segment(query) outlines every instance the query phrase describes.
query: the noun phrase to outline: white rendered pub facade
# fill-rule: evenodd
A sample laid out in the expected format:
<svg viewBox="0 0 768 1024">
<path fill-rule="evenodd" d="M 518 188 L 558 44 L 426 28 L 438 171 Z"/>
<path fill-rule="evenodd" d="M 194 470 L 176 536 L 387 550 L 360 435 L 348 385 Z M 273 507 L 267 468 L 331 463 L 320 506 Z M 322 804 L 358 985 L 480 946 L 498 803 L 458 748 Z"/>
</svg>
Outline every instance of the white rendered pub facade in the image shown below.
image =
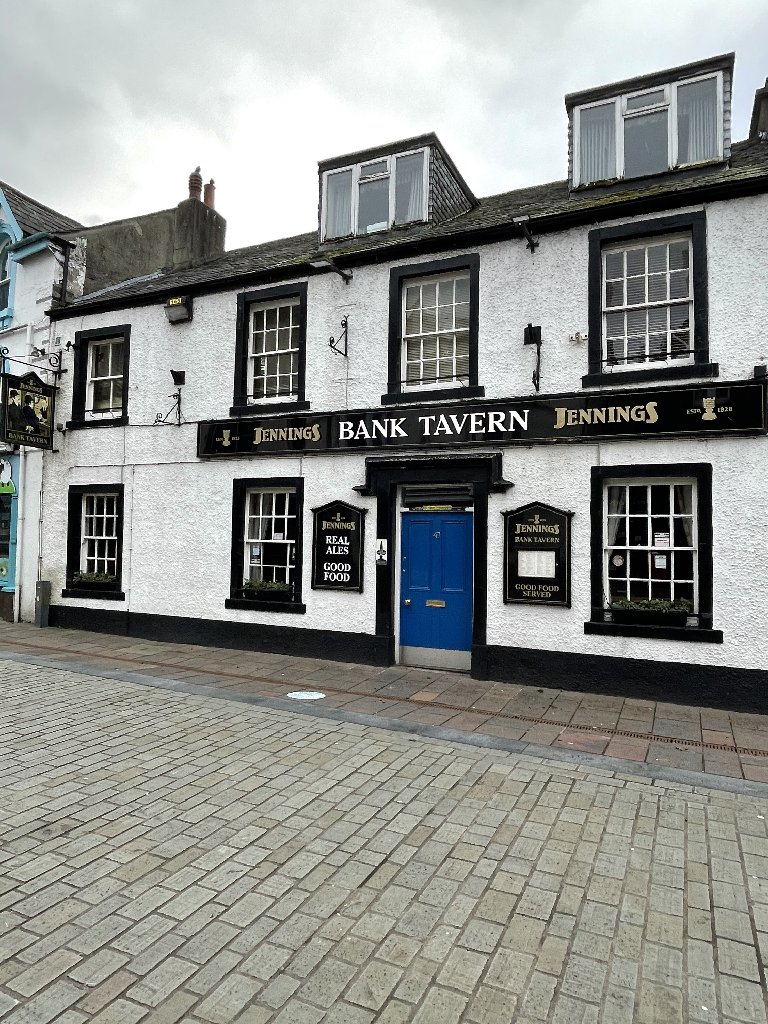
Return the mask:
<svg viewBox="0 0 768 1024">
<path fill-rule="evenodd" d="M 51 623 L 134 635 L 385 664 L 404 663 L 457 669 L 484 678 L 764 709 L 767 675 L 758 658 L 768 602 L 768 558 L 762 538 L 766 501 L 766 229 L 768 225 L 768 142 L 761 128 L 765 90 L 759 91 L 748 139 L 731 143 L 732 54 L 565 98 L 570 127 L 569 179 L 477 200 L 434 134 L 320 163 L 318 230 L 86 296 L 51 312 L 69 362 L 59 397 L 63 431 L 47 463 L 42 562 L 53 589 Z"/>
</svg>

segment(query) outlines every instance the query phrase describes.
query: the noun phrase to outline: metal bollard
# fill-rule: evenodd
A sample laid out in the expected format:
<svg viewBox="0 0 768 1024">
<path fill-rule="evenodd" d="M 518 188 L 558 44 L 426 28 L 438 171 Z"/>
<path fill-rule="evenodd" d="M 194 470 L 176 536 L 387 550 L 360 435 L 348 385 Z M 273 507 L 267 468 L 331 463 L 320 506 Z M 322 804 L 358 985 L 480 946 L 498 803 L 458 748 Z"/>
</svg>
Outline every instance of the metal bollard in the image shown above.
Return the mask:
<svg viewBox="0 0 768 1024">
<path fill-rule="evenodd" d="M 35 598 L 35 613 L 34 624 L 41 628 L 48 627 L 49 621 L 49 613 L 51 593 L 51 585 L 50 581 L 39 581 L 36 583 Z"/>
</svg>

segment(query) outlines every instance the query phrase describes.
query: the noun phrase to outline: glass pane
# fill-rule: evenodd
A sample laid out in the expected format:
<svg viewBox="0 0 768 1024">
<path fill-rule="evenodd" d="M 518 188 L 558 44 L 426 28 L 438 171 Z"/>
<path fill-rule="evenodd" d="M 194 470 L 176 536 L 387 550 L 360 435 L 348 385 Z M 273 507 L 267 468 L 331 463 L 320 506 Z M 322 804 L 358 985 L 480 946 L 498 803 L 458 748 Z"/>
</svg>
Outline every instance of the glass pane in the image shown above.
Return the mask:
<svg viewBox="0 0 768 1024">
<path fill-rule="evenodd" d="M 681 271 L 670 273 L 670 299 L 686 298 L 689 294 L 689 277 L 687 269 Z"/>
<path fill-rule="evenodd" d="M 626 488 L 622 486 L 608 486 L 608 505 L 609 513 L 624 513 L 626 504 Z"/>
<path fill-rule="evenodd" d="M 291 321 L 291 306 L 284 306 L 279 308 L 278 313 L 278 326 L 281 328 L 285 328 L 290 327 Z"/>
<path fill-rule="evenodd" d="M 92 349 L 92 361 L 91 376 L 94 378 L 107 376 L 109 373 L 109 346 L 105 345 L 95 345 Z"/>
<path fill-rule="evenodd" d="M 651 596 L 653 599 L 664 600 L 671 600 L 671 584 L 668 582 L 662 582 L 654 580 L 651 586 Z"/>
<path fill-rule="evenodd" d="M 351 234 L 351 205 L 352 171 L 348 170 L 328 175 L 326 186 L 326 234 L 330 237 L 339 237 Z"/>
<path fill-rule="evenodd" d="M 623 280 L 611 281 L 606 282 L 606 303 L 607 307 L 620 306 L 624 304 L 624 281 Z"/>
<path fill-rule="evenodd" d="M 93 409 L 104 411 L 112 408 L 112 390 L 110 382 L 106 381 L 96 381 L 93 386 Z"/>
<path fill-rule="evenodd" d="M 647 251 L 648 271 L 649 274 L 666 272 L 667 266 L 667 246 L 663 244 L 649 246 Z"/>
<path fill-rule="evenodd" d="M 614 101 L 606 104 L 579 110 L 580 134 L 580 162 L 579 166 L 581 183 L 587 183 L 616 177 L 616 153 L 615 130 L 616 109 Z"/>
<path fill-rule="evenodd" d="M 674 576 L 676 580 L 693 581 L 693 552 L 678 551 L 674 553 Z"/>
<path fill-rule="evenodd" d="M 650 360 L 659 361 L 665 361 L 667 357 L 667 335 L 666 334 L 650 334 L 648 340 L 648 356 Z"/>
<path fill-rule="evenodd" d="M 437 291 L 435 283 L 424 284 L 422 288 L 422 306 L 427 307 L 434 307 L 437 303 Z"/>
<path fill-rule="evenodd" d="M 389 224 L 389 177 L 360 183 L 359 194 L 358 231 L 362 233 L 386 229 Z"/>
<path fill-rule="evenodd" d="M 459 304 L 455 310 L 455 322 L 457 329 L 467 329 L 469 326 L 469 304 Z"/>
<path fill-rule="evenodd" d="M 624 271 L 624 256 L 623 252 L 608 252 L 606 255 L 605 270 L 607 279 L 614 279 L 623 277 Z"/>
<path fill-rule="evenodd" d="M 626 110 L 636 110 L 664 103 L 665 99 L 664 90 L 660 89 L 652 92 L 637 96 L 626 98 Z"/>
<path fill-rule="evenodd" d="M 692 514 L 692 486 L 689 484 L 678 484 L 674 486 L 674 512 L 682 514 Z"/>
<path fill-rule="evenodd" d="M 468 303 L 470 298 L 469 291 L 469 277 L 461 277 L 455 280 L 455 296 L 456 302 L 464 302 Z"/>
<path fill-rule="evenodd" d="M 677 90 L 677 98 L 678 160 L 680 164 L 715 159 L 719 154 L 719 140 L 717 136 L 717 85 L 715 77 L 698 82 L 679 86 Z"/>
<path fill-rule="evenodd" d="M 645 302 L 645 277 L 633 277 L 627 279 L 627 305 L 636 305 Z"/>
<path fill-rule="evenodd" d="M 382 174 L 386 174 L 388 169 L 386 159 L 378 161 L 372 162 L 362 165 L 360 169 L 360 177 L 366 177 Z"/>
<path fill-rule="evenodd" d="M 607 335 L 610 337 L 623 337 L 625 332 L 625 318 L 623 313 L 615 314 L 606 315 L 606 321 Z"/>
<path fill-rule="evenodd" d="M 424 215 L 423 206 L 423 176 L 424 156 L 423 152 L 396 158 L 395 200 L 395 222 L 399 224 L 407 223 L 411 221 L 423 219 Z"/>
<path fill-rule="evenodd" d="M 627 270 L 627 276 L 645 275 L 645 250 L 642 248 L 629 250 L 626 254 Z"/>
<path fill-rule="evenodd" d="M 665 301 L 667 298 L 667 279 L 666 274 L 659 274 L 648 277 L 648 302 L 656 302 Z M 666 322 L 666 313 L 663 314 Z"/>
<path fill-rule="evenodd" d="M 277 309 L 273 307 L 265 310 L 265 325 L 266 329 L 273 330 L 277 328 Z"/>
<path fill-rule="evenodd" d="M 632 546 L 648 546 L 648 520 L 643 517 L 629 517 L 629 544 Z"/>
<path fill-rule="evenodd" d="M 683 241 L 670 243 L 669 248 L 669 266 L 670 270 L 675 270 L 688 268 L 689 264 L 689 247 L 688 243 Z"/>
<path fill-rule="evenodd" d="M 431 332 L 435 330 L 437 325 L 436 314 L 436 309 L 432 307 L 423 310 L 422 317 L 422 332 Z"/>
<path fill-rule="evenodd" d="M 608 518 L 608 543 L 612 546 L 625 546 L 627 542 L 626 539 L 626 521 L 624 517 L 614 517 L 612 516 Z"/>
<path fill-rule="evenodd" d="M 406 288 L 406 309 L 413 309 L 419 307 L 420 303 L 421 289 L 417 286 L 411 286 Z"/>
<path fill-rule="evenodd" d="M 122 343 L 112 343 L 110 347 L 111 351 L 111 374 L 116 376 L 122 374 L 123 370 L 123 351 L 124 347 Z"/>
<path fill-rule="evenodd" d="M 629 551 L 629 577 L 644 579 L 649 576 L 649 553 L 646 551 Z"/>
<path fill-rule="evenodd" d="M 668 485 L 651 485 L 651 512 L 657 515 L 662 514 L 668 514 L 670 510 L 670 493 Z"/>
<path fill-rule="evenodd" d="M 625 177 L 632 177 L 657 173 L 668 169 L 668 112 L 664 110 L 649 114 L 625 119 L 624 124 L 624 139 Z"/>
<path fill-rule="evenodd" d="M 423 359 L 431 359 L 436 357 L 437 353 L 437 340 L 435 335 L 423 337 Z"/>
<path fill-rule="evenodd" d="M 405 334 L 415 334 L 420 332 L 420 323 L 421 319 L 419 309 L 414 310 L 409 310 L 406 312 L 405 327 Z"/>
<path fill-rule="evenodd" d="M 438 310 L 438 330 L 449 330 L 453 328 L 453 306 L 441 306 Z"/>
</svg>

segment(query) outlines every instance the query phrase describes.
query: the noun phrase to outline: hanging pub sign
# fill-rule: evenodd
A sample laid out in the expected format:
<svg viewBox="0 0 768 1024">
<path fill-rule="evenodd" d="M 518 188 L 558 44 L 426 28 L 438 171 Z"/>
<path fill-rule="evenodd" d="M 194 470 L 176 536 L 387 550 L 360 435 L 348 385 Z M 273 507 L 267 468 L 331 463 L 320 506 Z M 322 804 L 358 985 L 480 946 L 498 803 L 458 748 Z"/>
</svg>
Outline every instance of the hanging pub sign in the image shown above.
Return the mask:
<svg viewBox="0 0 768 1024">
<path fill-rule="evenodd" d="M 361 450 L 426 449 L 489 444 L 504 445 L 697 436 L 766 433 L 766 384 L 760 380 L 727 384 L 660 387 L 579 393 L 548 398 L 533 395 L 527 398 L 456 402 L 424 407 L 395 406 L 355 411 L 310 413 L 201 422 L 198 426 L 197 454 L 201 457 Z"/>
<path fill-rule="evenodd" d="M 570 521 L 573 513 L 557 509 L 542 503 L 532 503 L 503 513 L 504 523 L 504 603 L 544 604 L 570 607 Z"/>
<path fill-rule="evenodd" d="M 51 450 L 53 446 L 53 434 L 54 410 L 56 387 L 43 382 L 33 371 L 20 377 L 6 374 L 2 378 L 2 414 L 0 418 L 0 439 L 9 444 Z"/>
<path fill-rule="evenodd" d="M 311 585 L 313 589 L 362 592 L 363 588 L 362 561 L 364 533 L 364 518 L 366 511 L 342 501 L 334 501 L 312 510 L 314 520 L 312 558 L 312 576 Z"/>
</svg>

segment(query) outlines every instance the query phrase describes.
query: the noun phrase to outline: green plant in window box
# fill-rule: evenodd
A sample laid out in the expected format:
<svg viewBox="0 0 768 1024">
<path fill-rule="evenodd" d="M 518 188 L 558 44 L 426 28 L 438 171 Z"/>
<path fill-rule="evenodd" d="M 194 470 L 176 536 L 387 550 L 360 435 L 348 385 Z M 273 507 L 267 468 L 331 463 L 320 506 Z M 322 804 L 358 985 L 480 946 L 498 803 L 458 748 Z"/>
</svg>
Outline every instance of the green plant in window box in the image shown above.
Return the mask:
<svg viewBox="0 0 768 1024">
<path fill-rule="evenodd" d="M 244 598 L 253 600 L 288 601 L 292 599 L 293 593 L 293 585 L 286 582 L 262 580 L 243 580 L 242 594 Z"/>
<path fill-rule="evenodd" d="M 107 573 L 78 571 L 74 575 L 72 581 L 73 585 L 90 585 L 94 584 L 109 585 L 114 584 L 116 580 L 115 576 Z"/>
<path fill-rule="evenodd" d="M 692 603 L 687 599 L 682 598 L 674 600 L 660 599 L 635 599 L 617 598 L 609 606 L 614 622 L 618 624 L 685 626 L 687 618 L 692 610 Z"/>
</svg>

